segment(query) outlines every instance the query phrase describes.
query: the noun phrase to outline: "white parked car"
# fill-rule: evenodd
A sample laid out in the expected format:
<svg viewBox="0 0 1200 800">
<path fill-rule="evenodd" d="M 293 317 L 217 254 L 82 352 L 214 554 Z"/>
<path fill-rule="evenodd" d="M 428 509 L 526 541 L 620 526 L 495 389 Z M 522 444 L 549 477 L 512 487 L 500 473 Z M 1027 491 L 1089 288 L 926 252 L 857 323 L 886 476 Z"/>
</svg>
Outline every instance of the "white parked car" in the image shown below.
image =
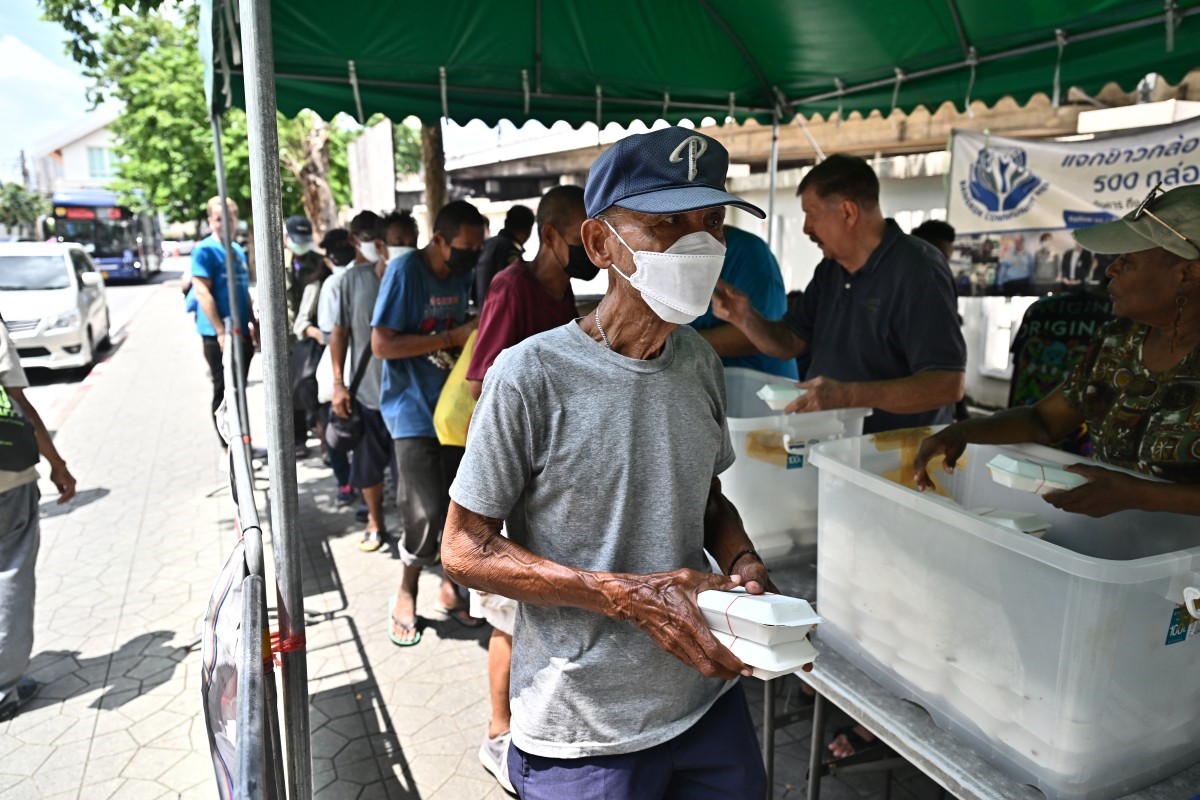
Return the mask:
<svg viewBox="0 0 1200 800">
<path fill-rule="evenodd" d="M 0 243 L 0 311 L 24 367 L 60 369 L 88 366 L 94 362 L 97 349 L 109 340 L 110 320 L 103 278 L 81 245 L 70 243 Z"/>
</svg>

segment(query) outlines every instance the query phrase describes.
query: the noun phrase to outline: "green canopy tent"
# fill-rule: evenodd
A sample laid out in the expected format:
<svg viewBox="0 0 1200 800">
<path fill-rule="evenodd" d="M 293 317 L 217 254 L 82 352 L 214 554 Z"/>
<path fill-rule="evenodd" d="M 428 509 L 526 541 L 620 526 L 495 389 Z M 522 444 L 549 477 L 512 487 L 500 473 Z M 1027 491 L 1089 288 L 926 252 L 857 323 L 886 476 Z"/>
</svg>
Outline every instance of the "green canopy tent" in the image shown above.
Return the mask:
<svg viewBox="0 0 1200 800">
<path fill-rule="evenodd" d="M 971 0 L 610 0 L 603 2 L 572 0 L 444 0 L 439 3 L 290 1 L 271 3 L 271 35 L 278 107 L 287 116 L 307 107 L 328 118 L 341 111 L 367 118 L 378 111 L 397 119 L 413 114 L 429 124 L 443 117 L 464 123 L 477 118 L 492 126 L 500 120 L 580 123 L 733 116 L 771 122 L 776 111 L 785 123 L 796 113 L 866 112 L 978 99 L 990 104 L 1009 94 L 1022 103 L 1035 92 L 1053 93 L 1056 83 L 1095 92 L 1112 79 L 1130 86 L 1151 70 L 1174 82 L 1198 63 L 1200 34 L 1186 18 L 1200 14 L 1200 0 L 1016 0 L 1004 3 Z M 235 0 L 206 0 L 205 41 L 212 100 L 221 105 L 244 105 Z"/>
<path fill-rule="evenodd" d="M 266 380 L 274 542 L 280 601 L 280 635 L 287 641 L 303 641 L 303 608 L 297 539 L 295 465 L 287 455 L 291 421 L 282 270 L 275 268 L 282 238 L 276 109 L 290 115 L 306 107 L 327 118 L 344 111 L 362 120 L 379 111 L 396 120 L 413 114 L 430 123 L 438 120 L 597 123 L 733 117 L 778 125 L 801 115 L 900 110 L 980 100 L 990 104 L 1008 95 L 1023 103 L 1036 91 L 1058 98 L 1071 85 L 1093 94 L 1111 80 L 1129 87 L 1152 71 L 1173 82 L 1200 63 L 1200 0 L 662 0 L 443 0 L 431 4 L 398 0 L 202 0 L 201 45 L 209 104 L 215 116 L 223 107 L 244 106 L 248 113 Z M 305 661 L 301 650 L 282 655 L 291 797 L 311 796 Z M 772 147 L 772 200 L 776 158 Z"/>
</svg>

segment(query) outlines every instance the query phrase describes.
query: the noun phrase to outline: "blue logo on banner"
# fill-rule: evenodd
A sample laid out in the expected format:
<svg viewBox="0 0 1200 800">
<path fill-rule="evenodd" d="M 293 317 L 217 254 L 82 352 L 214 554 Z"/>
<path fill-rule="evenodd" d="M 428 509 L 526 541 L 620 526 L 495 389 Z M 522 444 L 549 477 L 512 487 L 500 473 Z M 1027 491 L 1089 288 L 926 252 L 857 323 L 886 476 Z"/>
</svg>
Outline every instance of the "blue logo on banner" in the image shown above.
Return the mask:
<svg viewBox="0 0 1200 800">
<path fill-rule="evenodd" d="M 1088 227 L 1108 222 L 1116 219 L 1116 215 L 1106 212 L 1064 211 L 1063 215 L 1065 227 L 1072 229 Z"/>
<path fill-rule="evenodd" d="M 980 150 L 972 167 L 969 182 L 969 191 L 972 198 L 988 211 L 998 213 L 1018 210 L 1028 201 L 1032 203 L 1031 194 L 1045 183 L 1028 169 L 1025 149 L 1017 147 L 985 147 Z"/>
</svg>

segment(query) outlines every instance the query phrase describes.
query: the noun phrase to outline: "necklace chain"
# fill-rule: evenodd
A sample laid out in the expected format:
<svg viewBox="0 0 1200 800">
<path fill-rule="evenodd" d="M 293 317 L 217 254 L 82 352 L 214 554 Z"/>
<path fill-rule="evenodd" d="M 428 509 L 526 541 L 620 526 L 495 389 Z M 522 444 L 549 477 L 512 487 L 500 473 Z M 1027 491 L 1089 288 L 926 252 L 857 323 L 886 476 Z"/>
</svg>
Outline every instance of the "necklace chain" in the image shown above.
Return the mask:
<svg viewBox="0 0 1200 800">
<path fill-rule="evenodd" d="M 594 313 L 595 322 L 606 348 L 611 350 L 611 345 L 600 322 L 599 310 L 598 305 Z"/>
</svg>

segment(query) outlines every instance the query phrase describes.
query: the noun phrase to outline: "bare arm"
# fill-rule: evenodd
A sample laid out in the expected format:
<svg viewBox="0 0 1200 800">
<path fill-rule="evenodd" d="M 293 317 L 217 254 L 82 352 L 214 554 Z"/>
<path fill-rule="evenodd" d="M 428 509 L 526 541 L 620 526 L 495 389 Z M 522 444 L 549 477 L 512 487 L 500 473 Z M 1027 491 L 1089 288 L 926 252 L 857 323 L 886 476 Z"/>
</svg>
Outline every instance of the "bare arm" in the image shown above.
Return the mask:
<svg viewBox="0 0 1200 800">
<path fill-rule="evenodd" d="M 219 346 L 223 349 L 225 345 L 225 333 L 224 321 L 219 313 L 217 303 L 212 291 L 213 281 L 207 277 L 193 276 L 192 284 L 198 306 L 212 325 L 215 331 Z"/>
<path fill-rule="evenodd" d="M 722 358 L 741 357 L 757 355 L 759 351 L 744 333 L 732 324 L 724 324 L 715 327 L 699 330 L 700 335 L 712 346 L 717 355 Z"/>
<path fill-rule="evenodd" d="M 375 326 L 372 330 L 371 346 L 375 356 L 382 359 L 396 359 L 416 357 L 444 349 L 462 347 L 478 323 L 478 319 L 472 319 L 439 335 L 404 334 L 384 326 Z"/>
<path fill-rule="evenodd" d="M 821 377 L 798 384 L 808 391 L 791 403 L 786 410 L 790 413 L 853 407 L 871 407 L 898 414 L 918 413 L 956 403 L 963 395 L 965 379 L 964 373 L 956 371 L 935 371 L 931 370 L 902 378 L 881 381 L 843 382 Z"/>
<path fill-rule="evenodd" d="M 523 603 L 553 607 L 573 607 L 634 624 L 664 650 L 704 674 L 728 679 L 749 670 L 711 635 L 695 603 L 696 593 L 708 589 L 730 589 L 738 583 L 725 577 L 685 569 L 646 575 L 586 571 L 561 565 L 531 552 L 499 534 L 502 521 L 471 512 L 452 500 L 443 535 L 442 564 L 448 576 L 458 584 L 503 595 Z"/>
<path fill-rule="evenodd" d="M 713 295 L 712 306 L 714 315 L 736 328 L 757 351 L 782 360 L 791 359 L 803 354 L 808 349 L 808 342 L 795 334 L 783 321 L 772 322 L 765 319 L 752 307 L 748 296 L 724 281 L 719 281 Z"/>
<path fill-rule="evenodd" d="M 65 461 L 57 450 L 47 428 L 34 406 L 24 394 L 22 389 L 5 387 L 8 394 L 18 403 L 33 426 L 39 452 L 46 460 L 50 466 L 50 478 L 60 493 L 58 504 L 64 504 L 76 494 L 76 480 L 69 471 Z"/>
<path fill-rule="evenodd" d="M 1050 445 L 1062 439 L 1085 421 L 1083 415 L 1069 406 L 1060 387 L 1033 406 L 1010 409 L 985 418 L 969 420 L 949 426 L 921 443 L 914 466 L 918 487 L 923 489 L 933 485 L 927 474 L 927 463 L 937 454 L 945 455 L 944 471 L 951 472 L 968 444 L 1007 444 L 1027 442 Z M 1076 464 L 1066 468 L 1087 478 L 1087 483 L 1074 489 L 1046 494 L 1043 499 L 1049 504 L 1068 512 L 1098 517 L 1124 510 L 1156 511 L 1200 515 L 1200 486 L 1152 481 L 1096 465 Z"/>
<path fill-rule="evenodd" d="M 705 511 L 705 548 L 716 561 L 718 566 L 728 575 L 740 575 L 749 593 L 758 594 L 764 591 L 777 591 L 767 573 L 767 568 L 754 550 L 741 518 L 733 504 L 723 495 L 719 478 L 713 478 L 710 488 L 710 492 Z"/>
<path fill-rule="evenodd" d="M 330 340 L 329 344 L 333 377 L 333 391 L 331 399 L 331 411 L 342 418 L 349 418 L 351 411 L 351 396 L 344 380 L 345 374 L 345 363 L 348 351 L 350 332 L 348 328 L 334 324 L 330 334 Z"/>
<path fill-rule="evenodd" d="M 473 399 L 477 401 L 481 395 L 483 382 L 467 379 L 466 382 L 470 393 Z"/>
<path fill-rule="evenodd" d="M 1060 386 L 1033 406 L 1009 409 L 987 417 L 972 419 L 953 424 L 922 441 L 914 465 L 914 471 L 918 487 L 924 489 L 933 485 L 925 470 L 929 460 L 939 454 L 945 456 L 944 469 L 950 474 L 968 444 L 1010 444 L 1027 442 L 1048 445 L 1058 441 L 1079 427 L 1084 421 L 1084 416 L 1068 404 Z"/>
</svg>

